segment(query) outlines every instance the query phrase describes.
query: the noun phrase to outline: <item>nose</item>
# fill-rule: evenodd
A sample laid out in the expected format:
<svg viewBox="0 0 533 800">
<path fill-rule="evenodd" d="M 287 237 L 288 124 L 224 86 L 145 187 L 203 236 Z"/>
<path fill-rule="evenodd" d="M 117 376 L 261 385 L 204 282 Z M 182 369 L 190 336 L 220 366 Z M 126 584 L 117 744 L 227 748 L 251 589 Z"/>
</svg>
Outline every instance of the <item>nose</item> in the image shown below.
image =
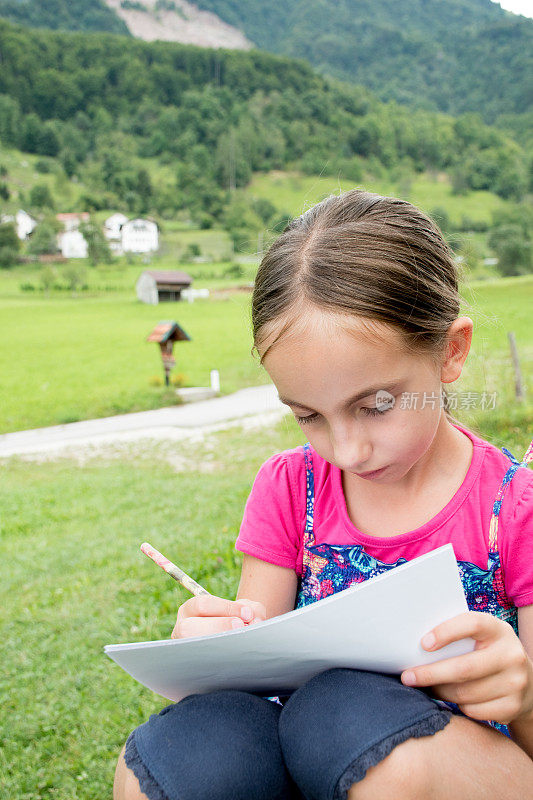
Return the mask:
<svg viewBox="0 0 533 800">
<path fill-rule="evenodd" d="M 355 472 L 364 471 L 369 468 L 367 465 L 372 452 L 371 444 L 364 432 L 358 429 L 357 425 L 344 425 L 331 429 L 330 438 L 335 464 L 342 470 Z"/>
</svg>

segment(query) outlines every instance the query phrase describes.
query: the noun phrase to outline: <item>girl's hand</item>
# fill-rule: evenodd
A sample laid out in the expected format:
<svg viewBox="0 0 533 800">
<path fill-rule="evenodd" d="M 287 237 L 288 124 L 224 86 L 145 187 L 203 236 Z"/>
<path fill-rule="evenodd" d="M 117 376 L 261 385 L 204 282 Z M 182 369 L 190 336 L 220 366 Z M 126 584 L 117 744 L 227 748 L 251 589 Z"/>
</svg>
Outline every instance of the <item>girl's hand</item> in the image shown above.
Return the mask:
<svg viewBox="0 0 533 800">
<path fill-rule="evenodd" d="M 243 627 L 257 621 L 266 619 L 266 610 L 264 605 L 257 601 L 242 599 L 234 601 L 211 595 L 199 595 L 191 598 L 181 605 L 178 610 L 176 623 L 171 635 L 173 639 L 213 634 Z"/>
<path fill-rule="evenodd" d="M 470 653 L 422 666 L 403 672 L 401 677 L 403 684 L 418 687 L 432 687 L 431 694 L 440 699 L 456 703 L 466 716 L 479 720 L 491 720 L 506 724 L 523 718 L 533 720 L 533 664 L 510 624 L 488 613 L 469 611 L 446 621 L 436 627 L 420 641 L 424 649 L 434 651 L 454 641 L 469 637 L 476 640 L 475 650 Z M 427 640 L 432 634 L 435 639 L 434 644 Z"/>
</svg>

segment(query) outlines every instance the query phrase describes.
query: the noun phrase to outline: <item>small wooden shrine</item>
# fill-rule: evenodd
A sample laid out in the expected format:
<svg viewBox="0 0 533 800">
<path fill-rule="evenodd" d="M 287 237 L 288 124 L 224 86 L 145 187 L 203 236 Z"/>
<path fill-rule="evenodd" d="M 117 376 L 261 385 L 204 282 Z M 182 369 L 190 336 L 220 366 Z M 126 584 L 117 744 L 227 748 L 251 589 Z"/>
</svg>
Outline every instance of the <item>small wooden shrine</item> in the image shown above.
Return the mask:
<svg viewBox="0 0 533 800">
<path fill-rule="evenodd" d="M 171 370 L 175 365 L 175 359 L 173 355 L 173 346 L 175 341 L 190 341 L 192 340 L 176 321 L 163 321 L 158 323 L 151 333 L 147 338 L 147 342 L 157 342 L 160 346 L 162 359 L 165 376 L 165 385 L 169 386 L 169 375 Z"/>
</svg>

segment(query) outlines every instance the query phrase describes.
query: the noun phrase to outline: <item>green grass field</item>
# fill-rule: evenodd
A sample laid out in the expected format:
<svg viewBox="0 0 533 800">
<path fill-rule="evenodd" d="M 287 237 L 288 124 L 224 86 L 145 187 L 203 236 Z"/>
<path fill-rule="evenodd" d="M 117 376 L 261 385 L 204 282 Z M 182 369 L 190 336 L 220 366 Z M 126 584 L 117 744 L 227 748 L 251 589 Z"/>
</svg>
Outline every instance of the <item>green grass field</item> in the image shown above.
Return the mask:
<svg viewBox="0 0 533 800">
<path fill-rule="evenodd" d="M 136 301 L 135 284 L 143 268 L 178 269 L 190 273 L 195 288 L 224 289 L 253 282 L 257 262 L 241 263 L 235 276 L 231 242 L 226 232 L 219 230 L 193 230 L 182 219 L 161 220 L 161 251 L 150 259 L 128 256 L 109 265 L 83 266 L 85 288 L 72 297 L 70 291 L 53 289 L 46 293 L 41 286 L 42 265 L 30 265 L 0 271 L 0 370 L 0 433 L 158 407 L 176 402 L 175 395 L 155 384 L 163 376 L 158 348 L 144 341 L 149 332 L 160 319 L 176 319 L 192 337 L 192 343 L 176 345 L 177 364 L 175 372 L 185 376 L 187 385 L 208 385 L 210 369 L 219 369 L 223 393 L 267 381 L 267 377 L 250 356 L 251 340 L 248 317 L 249 296 L 243 293 L 218 295 L 191 305 L 184 303 L 148 307 Z M 533 294 L 533 277 L 475 282 L 471 275 L 463 294 L 473 302 L 477 333 L 462 384 L 473 391 L 499 391 L 504 399 L 513 392 L 506 331 L 515 330 L 526 383 L 531 383 L 533 345 L 528 314 Z M 492 213 L 506 203 L 489 192 L 471 192 L 465 197 L 453 197 L 447 176 L 426 174 L 394 183 L 367 179 L 360 185 L 367 190 L 406 197 L 429 212 L 440 206 L 456 224 L 465 216 L 477 222 L 490 223 Z M 276 171 L 255 175 L 244 196 L 270 199 L 278 211 L 296 215 L 329 194 L 351 188 L 352 184 L 331 178 Z M 35 169 L 38 157 L 0 148 L 0 162 L 7 167 L 14 191 L 26 193 L 37 182 L 61 183 L 61 173 L 40 174 Z M 64 180 L 60 195 L 65 198 L 65 210 L 74 209 L 85 185 Z M 163 183 L 171 180 L 173 170 L 150 159 L 145 164 Z M 190 244 L 197 244 L 208 263 L 183 262 L 182 257 Z M 486 252 L 485 234 L 471 234 L 479 252 Z M 65 284 L 61 266 L 56 266 L 56 283 Z M 95 221 L 102 222 L 109 212 L 96 212 Z M 483 267 L 484 277 L 494 269 Z"/>
<path fill-rule="evenodd" d="M 188 385 L 209 385 L 210 369 L 219 369 L 223 393 L 266 382 L 269 378 L 250 353 L 252 344 L 249 319 L 249 293 L 231 293 L 189 303 L 171 303 L 153 307 L 136 301 L 133 289 L 122 289 L 88 292 L 72 298 L 69 293 L 54 293 L 48 298 L 39 293 L 22 293 L 18 287 L 21 277 L 10 271 L 0 275 L 0 375 L 0 433 L 158 407 L 176 402 L 175 395 L 152 383 L 163 375 L 158 346 L 144 341 L 159 319 L 176 319 L 192 338 L 192 342 L 175 344 L 176 373 L 184 374 Z M 513 330 L 518 343 L 524 380 L 532 393 L 533 353 L 530 312 L 533 302 L 533 276 L 470 284 L 462 292 L 472 307 L 464 306 L 475 322 L 474 344 L 458 389 L 497 392 L 502 402 L 512 398 L 513 380 L 506 331 Z M 98 267 L 93 281 L 130 281 L 136 269 L 130 266 L 130 276 L 103 277 Z"/>
<path fill-rule="evenodd" d="M 21 298 L 0 301 L 1 315 L 0 328 L 3 344 L 0 354 L 0 370 L 2 375 L 0 431 L 29 428 L 158 407 L 176 402 L 175 397 L 151 382 L 163 375 L 159 346 L 144 341 L 159 320 L 176 319 L 193 341 L 175 344 L 176 367 L 174 372 L 184 374 L 188 385 L 209 386 L 211 369 L 219 369 L 222 389 L 225 393 L 267 381 L 264 372 L 250 355 L 251 341 L 248 316 L 249 295 L 237 294 L 215 300 L 197 300 L 194 304 L 174 303 L 156 307 L 146 305 L 123 295 L 92 298 Z"/>
<path fill-rule="evenodd" d="M 354 188 L 358 188 L 388 196 L 400 197 L 417 205 L 428 214 L 437 207 L 446 210 L 452 222 L 459 224 L 464 216 L 478 222 L 490 223 L 492 212 L 505 206 L 505 201 L 492 193 L 483 191 L 473 191 L 464 196 L 453 195 L 450 181 L 444 173 L 434 178 L 426 174 L 419 175 L 403 183 L 368 178 L 356 183 L 329 177 L 309 176 L 281 171 L 264 174 L 255 174 L 247 190 L 252 195 L 270 200 L 278 209 L 287 211 L 294 215 L 299 215 L 308 208 L 331 194 L 336 194 Z"/>
<path fill-rule="evenodd" d="M 137 683 L 102 653 L 108 643 L 168 638 L 174 624 L 178 606 L 190 596 L 139 553 L 140 542 L 147 540 L 181 564 L 212 593 L 234 599 L 239 580 L 241 555 L 233 549 L 246 499 L 259 465 L 275 452 L 304 442 L 303 434 L 289 416 L 276 426 L 253 433 L 228 430 L 209 438 L 203 445 L 179 445 L 180 469 L 170 467 L 165 458 L 177 448 L 160 445 L 142 452 L 133 448 L 118 458 L 96 457 L 82 465 L 68 460 L 37 464 L 15 459 L 3 463 L 0 487 L 0 601 L 3 611 L 0 622 L 3 659 L 0 674 L 0 798 L 10 800 L 98 800 L 110 798 L 116 759 L 129 732 L 168 703 Z M 501 409 L 468 420 L 488 439 L 520 456 L 525 450 L 533 425 L 533 406 Z"/>
<path fill-rule="evenodd" d="M 188 595 L 138 552 L 144 539 L 177 557 L 213 593 L 234 597 L 237 587 L 240 556 L 233 548 L 246 496 L 258 465 L 282 443 L 297 440 L 297 432 L 270 432 L 244 438 L 229 432 L 217 437 L 215 451 L 180 446 L 180 455 L 190 457 L 187 471 L 176 473 L 155 450 L 151 454 L 107 462 L 100 460 L 81 467 L 69 462 L 34 465 L 13 460 L 4 467 L 0 488 L 3 510 L 0 525 L 2 619 L 0 623 L 3 659 L 0 681 L 2 712 L 0 723 L 0 797 L 20 800 L 94 798 L 110 798 L 116 757 L 128 732 L 167 702 L 137 684 L 103 655 L 105 643 L 168 637 L 178 608 Z M 213 471 L 204 471 L 208 461 Z"/>
<path fill-rule="evenodd" d="M 254 433 L 228 430 L 211 437 L 203 444 L 155 445 L 143 450 L 132 446 L 81 462 L 63 459 L 39 464 L 16 458 L 0 463 L 0 584 L 2 660 L 0 675 L 0 800 L 102 800 L 110 797 L 116 758 L 129 732 L 168 703 L 137 683 L 103 655 L 104 644 L 168 637 L 179 606 L 189 595 L 139 554 L 139 544 L 146 539 L 180 563 L 213 594 L 235 597 L 242 557 L 233 549 L 244 506 L 258 467 L 271 454 L 305 440 L 290 416 L 277 425 Z M 219 369 L 223 393 L 269 380 L 250 354 L 249 294 L 212 295 L 209 300 L 152 307 L 136 302 L 134 284 L 145 265 L 140 257 L 86 270 L 87 289 L 76 296 L 63 292 L 21 291 L 21 283 L 39 284 L 40 266 L 0 271 L 0 433 L 161 406 L 175 402 L 175 395 L 152 383 L 162 372 L 158 347 L 144 340 L 159 319 L 176 319 L 192 337 L 192 342 L 176 345 L 177 371 L 185 375 L 188 384 L 208 385 L 210 369 Z M 495 407 L 485 411 L 459 406 L 453 415 L 491 441 L 521 457 L 533 434 L 533 342 L 532 337 L 533 277 L 468 283 L 463 289 L 464 311 L 475 319 L 474 343 L 463 375 L 452 391 L 496 393 Z M 223 277 L 231 262 L 227 236 L 219 231 L 196 231 L 177 221 L 162 221 L 162 253 L 152 260 L 151 267 L 186 270 L 194 279 L 194 287 L 225 287 L 253 280 L 255 264 L 245 264 L 239 281 Z M 479 192 L 453 198 L 448 181 L 421 175 L 408 186 L 368 180 L 361 185 L 368 190 L 405 197 L 429 212 L 441 206 L 457 224 L 465 216 L 485 223 L 503 202 L 492 194 Z M 333 179 L 276 173 L 255 176 L 246 194 L 270 199 L 278 210 L 298 214 L 323 197 L 352 187 Z M 75 209 L 85 185 L 35 172 L 36 157 L 0 149 L 0 163 L 5 163 L 15 186 L 10 211 L 19 207 L 17 191 L 27 195 L 34 183 L 48 183 L 54 195 L 63 197 L 66 211 Z M 515 403 L 507 334 L 511 329 L 516 336 L 529 401 L 521 405 Z M 217 264 L 184 264 L 178 255 L 193 242 Z M 154 163 L 158 181 L 171 183 L 171 170 Z"/>
</svg>

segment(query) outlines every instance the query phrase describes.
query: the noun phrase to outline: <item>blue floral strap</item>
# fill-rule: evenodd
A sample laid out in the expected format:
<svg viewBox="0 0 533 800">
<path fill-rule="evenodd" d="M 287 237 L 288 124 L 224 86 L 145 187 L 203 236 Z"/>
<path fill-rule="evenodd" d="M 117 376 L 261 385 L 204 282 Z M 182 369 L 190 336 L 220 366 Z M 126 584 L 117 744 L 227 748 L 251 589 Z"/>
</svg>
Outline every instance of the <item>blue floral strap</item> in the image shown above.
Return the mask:
<svg viewBox="0 0 533 800">
<path fill-rule="evenodd" d="M 521 467 L 527 467 L 527 464 L 533 461 L 533 440 L 527 449 L 522 461 L 518 461 L 514 455 L 506 448 L 502 448 L 502 452 L 510 459 L 511 465 L 506 472 L 498 491 L 493 507 L 489 530 L 489 552 L 498 552 L 498 545 L 497 540 L 498 532 L 499 516 L 504 496 L 511 481 L 517 470 Z"/>
<path fill-rule="evenodd" d="M 310 444 L 308 441 L 303 447 L 306 471 L 306 520 L 304 540 L 304 545 L 314 543 L 314 532 L 313 528 L 314 512 L 314 476 L 312 458 L 310 450 Z"/>
</svg>

